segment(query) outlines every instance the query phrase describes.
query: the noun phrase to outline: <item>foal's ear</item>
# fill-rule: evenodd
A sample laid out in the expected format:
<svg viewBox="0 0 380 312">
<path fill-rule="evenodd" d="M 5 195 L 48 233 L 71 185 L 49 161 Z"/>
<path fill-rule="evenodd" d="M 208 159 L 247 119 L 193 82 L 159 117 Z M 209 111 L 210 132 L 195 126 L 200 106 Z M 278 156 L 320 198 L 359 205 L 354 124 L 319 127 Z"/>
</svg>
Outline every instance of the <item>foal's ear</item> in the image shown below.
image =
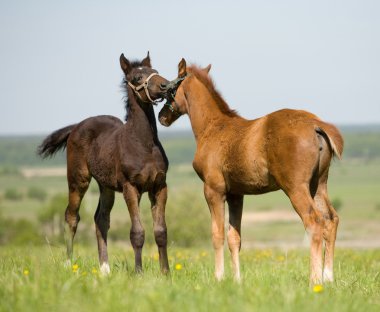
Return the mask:
<svg viewBox="0 0 380 312">
<path fill-rule="evenodd" d="M 151 68 L 151 65 L 149 52 L 148 50 L 146 58 L 143 59 L 141 63 L 141 65 L 147 67 Z"/>
<path fill-rule="evenodd" d="M 183 57 L 178 65 L 178 77 L 182 77 L 186 76 L 187 72 L 186 74 L 186 62 L 184 58 Z"/>
<path fill-rule="evenodd" d="M 211 64 L 208 65 L 208 66 L 202 69 L 206 74 L 208 74 L 211 68 Z"/>
<path fill-rule="evenodd" d="M 129 73 L 131 69 L 131 65 L 127 58 L 126 59 L 123 53 L 120 56 L 120 64 L 123 71 L 126 75 Z"/>
</svg>

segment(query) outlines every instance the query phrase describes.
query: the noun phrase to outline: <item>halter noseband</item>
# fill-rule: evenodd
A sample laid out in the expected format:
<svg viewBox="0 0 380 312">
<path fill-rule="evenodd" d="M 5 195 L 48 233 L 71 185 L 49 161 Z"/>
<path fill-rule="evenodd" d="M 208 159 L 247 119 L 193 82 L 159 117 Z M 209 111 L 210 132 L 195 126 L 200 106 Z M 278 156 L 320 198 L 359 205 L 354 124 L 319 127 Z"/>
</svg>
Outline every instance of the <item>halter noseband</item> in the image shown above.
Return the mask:
<svg viewBox="0 0 380 312">
<path fill-rule="evenodd" d="M 145 91 L 145 93 L 150 102 L 151 103 L 155 103 L 161 101 L 161 99 L 159 99 L 153 100 L 150 96 L 148 87 L 149 81 L 153 76 L 158 75 L 160 74 L 156 73 L 153 73 L 148 76 L 148 77 L 143 83 L 138 86 L 134 86 L 131 82 L 127 81 L 128 84 L 139 98 L 140 98 L 141 101 L 145 102 L 147 102 L 143 100 L 139 92 L 143 87 Z"/>
<path fill-rule="evenodd" d="M 168 106 L 168 107 L 172 113 L 176 114 L 177 116 L 181 116 L 182 114 L 178 109 L 178 104 L 175 100 L 175 98 L 176 92 L 179 86 L 182 82 L 187 76 L 187 74 L 182 77 L 179 77 L 170 82 L 167 87 L 168 91 L 168 95 L 171 96 L 167 98 L 167 102 L 163 105 Z"/>
<path fill-rule="evenodd" d="M 166 102 L 164 105 L 169 107 L 167 108 L 169 108 L 171 112 L 178 116 L 179 116 L 183 115 L 180 113 L 178 109 L 178 105 L 174 98 L 173 96 L 173 102 L 168 102 L 170 103 Z"/>
</svg>

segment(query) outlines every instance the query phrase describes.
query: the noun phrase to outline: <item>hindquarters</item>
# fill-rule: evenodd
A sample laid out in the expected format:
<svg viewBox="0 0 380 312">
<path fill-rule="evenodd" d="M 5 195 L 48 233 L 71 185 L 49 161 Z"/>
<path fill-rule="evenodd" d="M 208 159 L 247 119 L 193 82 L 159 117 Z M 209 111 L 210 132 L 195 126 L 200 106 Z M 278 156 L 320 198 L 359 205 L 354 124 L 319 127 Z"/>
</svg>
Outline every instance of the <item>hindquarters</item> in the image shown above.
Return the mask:
<svg viewBox="0 0 380 312">
<path fill-rule="evenodd" d="M 269 130 L 268 155 L 270 170 L 279 185 L 285 192 L 290 199 L 294 208 L 301 218 L 305 228 L 311 239 L 310 281 L 314 284 L 333 280 L 333 258 L 338 221 L 338 216 L 329 199 L 327 189 L 327 183 L 330 164 L 334 156 L 341 158 L 343 150 L 343 139 L 338 130 L 332 125 L 323 122 L 313 115 L 296 111 L 295 117 L 289 116 L 274 132 Z M 325 258 L 322 262 L 322 244 L 325 240 Z M 283 126 L 288 122 L 288 128 Z"/>
<path fill-rule="evenodd" d="M 312 196 L 314 196 L 319 179 L 323 174 L 327 172 L 333 157 L 341 158 L 343 151 L 343 139 L 338 129 L 334 126 L 324 122 L 314 115 L 308 112 L 293 110 L 282 110 L 267 116 L 265 143 L 268 162 L 268 168 L 270 173 L 275 179 L 278 184 L 286 193 L 301 184 L 308 185 Z"/>
<path fill-rule="evenodd" d="M 70 191 L 74 190 L 80 194 L 84 194 L 88 187 L 90 181 L 93 176 L 98 183 L 106 187 L 114 188 L 116 178 L 114 170 L 115 166 L 115 156 L 118 145 L 115 138 L 117 130 L 122 128 L 123 124 L 119 119 L 112 116 L 96 116 L 84 120 L 74 128 L 67 141 L 67 178 Z"/>
</svg>

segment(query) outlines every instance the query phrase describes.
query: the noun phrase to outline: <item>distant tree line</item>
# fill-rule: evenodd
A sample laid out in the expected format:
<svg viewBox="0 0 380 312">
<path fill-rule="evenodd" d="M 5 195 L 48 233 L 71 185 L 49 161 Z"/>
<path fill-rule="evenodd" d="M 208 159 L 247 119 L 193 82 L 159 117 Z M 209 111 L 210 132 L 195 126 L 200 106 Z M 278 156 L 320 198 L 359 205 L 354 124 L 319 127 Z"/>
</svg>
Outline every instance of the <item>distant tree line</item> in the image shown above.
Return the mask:
<svg viewBox="0 0 380 312">
<path fill-rule="evenodd" d="M 36 153 L 37 148 L 44 138 L 43 136 L 7 136 L 5 137 L 0 137 L 0 174 L 12 173 L 13 169 L 22 166 L 64 166 L 66 163 L 66 152 L 60 152 L 53 158 L 46 160 L 41 160 Z M 345 140 L 344 159 L 352 159 L 350 158 L 369 160 L 380 158 L 380 125 L 378 126 L 349 126 L 340 127 Z M 191 164 L 193 159 L 195 148 L 195 143 L 193 135 L 190 131 L 180 131 L 177 133 L 173 132 L 160 134 L 160 138 L 171 164 Z"/>
</svg>

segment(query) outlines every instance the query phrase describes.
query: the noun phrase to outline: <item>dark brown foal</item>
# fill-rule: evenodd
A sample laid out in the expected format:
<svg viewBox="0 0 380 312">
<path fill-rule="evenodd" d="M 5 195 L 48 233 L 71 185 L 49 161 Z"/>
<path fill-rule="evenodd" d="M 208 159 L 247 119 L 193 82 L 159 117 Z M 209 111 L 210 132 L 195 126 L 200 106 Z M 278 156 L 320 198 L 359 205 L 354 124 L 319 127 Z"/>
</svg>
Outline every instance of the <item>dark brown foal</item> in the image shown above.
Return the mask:
<svg viewBox="0 0 380 312">
<path fill-rule="evenodd" d="M 151 66 L 149 55 L 142 61 L 131 62 L 122 54 L 120 58 L 121 67 L 125 75 L 125 85 L 127 92 L 127 123 L 111 116 L 100 116 L 88 118 L 77 124 L 66 127 L 56 131 L 47 137 L 39 148 L 38 153 L 43 157 L 51 156 L 62 148 L 67 148 L 67 175 L 69 191 L 69 202 L 65 213 L 66 229 L 67 256 L 71 260 L 73 252 L 73 241 L 79 220 L 79 210 L 82 199 L 88 188 L 92 177 L 96 180 L 99 186 L 100 196 L 96 212 L 94 216 L 101 271 L 106 274 L 110 272 L 107 249 L 107 235 L 110 225 L 110 213 L 114 203 L 115 191 L 122 192 L 128 208 L 132 224 L 130 232 L 130 238 L 135 254 L 135 271 L 142 271 L 142 249 L 144 242 L 145 232 L 140 220 L 139 203 L 143 193 L 148 192 L 151 204 L 154 227 L 154 233 L 159 253 L 161 270 L 165 273 L 169 272 L 167 252 L 167 230 L 165 220 L 165 208 L 167 196 L 166 173 L 168 169 L 168 161 L 157 134 L 157 130 L 153 106 L 153 101 L 160 100 L 164 94 L 163 88 L 168 81 L 160 76 Z"/>
</svg>

